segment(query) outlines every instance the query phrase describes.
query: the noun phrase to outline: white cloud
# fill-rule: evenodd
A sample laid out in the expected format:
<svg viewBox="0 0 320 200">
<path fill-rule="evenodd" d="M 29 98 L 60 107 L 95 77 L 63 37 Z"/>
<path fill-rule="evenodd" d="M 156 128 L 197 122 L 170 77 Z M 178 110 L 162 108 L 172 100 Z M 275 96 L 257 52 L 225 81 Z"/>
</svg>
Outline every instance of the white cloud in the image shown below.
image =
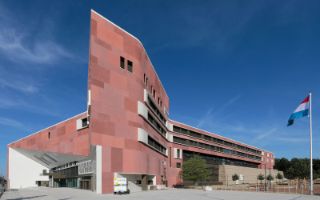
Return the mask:
<svg viewBox="0 0 320 200">
<path fill-rule="evenodd" d="M 309 138 L 307 137 L 279 137 L 278 136 L 277 141 L 288 143 L 307 143 L 309 142 Z"/>
<path fill-rule="evenodd" d="M 18 99 L 9 99 L 1 97 L 0 100 L 0 108 L 8 109 L 10 108 L 24 105 L 24 102 Z"/>
<path fill-rule="evenodd" d="M 56 109 L 52 109 L 54 106 L 52 102 L 48 102 L 48 100 L 43 96 L 38 96 L 38 100 L 41 99 L 41 102 L 45 102 L 45 104 L 43 105 L 35 104 L 32 102 L 30 102 L 20 98 L 8 97 L 6 97 L 0 96 L 0 108 L 3 109 L 16 109 L 26 111 L 30 113 L 34 113 L 44 115 L 57 117 L 61 115 Z"/>
<path fill-rule="evenodd" d="M 2 28 L 0 31 L 0 52 L 8 59 L 15 62 L 21 63 L 25 62 L 39 64 L 53 64 L 61 59 L 66 58 L 71 58 L 74 56 L 70 52 L 61 46 L 54 42 L 49 39 L 47 40 L 41 40 L 35 39 L 31 37 L 27 37 L 28 34 L 18 34 L 16 29 L 10 28 Z M 33 41 L 28 46 L 26 41 L 27 41 Z"/>
<path fill-rule="evenodd" d="M 40 19 L 46 23 L 41 23 L 39 27 L 35 27 L 35 23 L 30 23 L 26 25 L 24 21 L 18 20 L 15 14 L 3 4 L 0 3 L 0 53 L 4 56 L 9 60 L 17 63 L 38 64 L 54 64 L 66 58 L 73 58 L 74 56 L 71 52 L 56 42 L 51 35 L 54 30 L 53 22 L 48 15 Z M 28 65 L 28 67 L 32 67 L 34 65 Z"/>
<path fill-rule="evenodd" d="M 253 139 L 257 141 L 265 139 L 272 136 L 278 129 L 276 128 L 272 128 L 268 130 L 263 130 L 259 131 L 259 134 Z"/>
<path fill-rule="evenodd" d="M 224 111 L 235 103 L 239 100 L 241 96 L 239 95 L 237 95 L 228 100 L 223 104 L 219 106 L 215 109 L 212 107 L 208 110 L 204 116 L 199 119 L 197 124 L 196 127 L 200 128 L 205 126 L 209 124 L 210 125 L 214 121 L 213 118 L 218 115 L 220 115 L 225 112 Z"/>
<path fill-rule="evenodd" d="M 194 119 L 193 122 L 197 125 L 196 127 L 203 129 L 244 142 L 245 143 L 258 146 L 263 147 L 271 143 L 276 141 L 278 136 L 283 136 L 281 126 L 271 120 L 265 120 L 261 122 L 257 123 L 256 121 L 248 122 L 244 123 L 242 119 L 234 120 L 233 111 L 234 113 L 234 104 L 238 103 L 241 97 L 242 96 L 238 95 L 233 97 L 228 100 L 223 104 L 218 106 L 212 107 L 208 109 L 207 113 L 198 119 Z"/>
<path fill-rule="evenodd" d="M 11 81 L 7 80 L 8 79 L 2 78 L 0 76 L 0 88 L 7 88 L 12 89 L 28 94 L 36 93 L 38 91 L 38 87 L 33 84 L 29 83 L 22 79 L 11 79 Z"/>
<path fill-rule="evenodd" d="M 6 126 L 14 127 L 15 128 L 22 129 L 26 130 L 27 129 L 23 123 L 19 122 L 19 121 L 4 117 L 0 117 L 0 124 Z"/>
<path fill-rule="evenodd" d="M 42 18 L 39 23 L 30 23 L 26 24 L 16 15 L 2 3 L 0 3 L 0 88 L 1 92 L 0 101 L 0 109 L 17 109 L 34 113 L 43 114 L 53 116 L 60 115 L 52 108 L 55 104 L 51 102 L 44 101 L 44 98 L 39 91 L 47 78 L 45 75 L 49 71 L 42 67 L 64 62 L 66 60 L 74 59 L 74 55 L 68 50 L 56 42 L 53 38 L 51 34 L 54 30 L 54 22 L 49 15 Z M 37 102 L 41 98 L 41 106 Z M 41 27 L 35 27 L 36 24 Z"/>
</svg>

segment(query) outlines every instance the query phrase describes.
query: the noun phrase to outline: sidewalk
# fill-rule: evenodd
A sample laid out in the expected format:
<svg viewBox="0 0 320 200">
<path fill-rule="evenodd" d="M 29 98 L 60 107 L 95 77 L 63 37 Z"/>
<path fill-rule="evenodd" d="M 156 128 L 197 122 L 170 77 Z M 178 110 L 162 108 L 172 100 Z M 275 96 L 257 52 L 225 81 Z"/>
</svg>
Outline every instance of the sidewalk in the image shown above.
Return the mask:
<svg viewBox="0 0 320 200">
<path fill-rule="evenodd" d="M 105 195 L 99 195 L 93 192 L 89 191 L 76 189 L 66 188 L 33 188 L 29 189 L 24 189 L 13 191 L 5 192 L 1 200 L 70 200 L 116 200 L 121 199 L 136 200 L 207 200 L 209 199 L 216 200 L 268 200 L 272 199 L 279 200 L 290 200 L 294 199 L 305 200 L 320 200 L 320 196 L 314 196 L 294 194 L 285 194 L 250 192 L 228 191 L 213 191 L 207 192 L 199 190 L 187 189 L 171 189 L 167 190 L 155 191 L 139 192 L 127 195 L 115 195 L 111 194 Z"/>
</svg>

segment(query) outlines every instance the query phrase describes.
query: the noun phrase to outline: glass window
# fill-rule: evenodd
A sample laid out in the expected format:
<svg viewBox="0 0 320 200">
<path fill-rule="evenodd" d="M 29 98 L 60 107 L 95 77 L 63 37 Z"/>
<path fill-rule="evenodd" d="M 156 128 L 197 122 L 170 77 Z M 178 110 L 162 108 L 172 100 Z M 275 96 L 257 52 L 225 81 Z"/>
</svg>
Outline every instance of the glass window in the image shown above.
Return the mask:
<svg viewBox="0 0 320 200">
<path fill-rule="evenodd" d="M 121 56 L 120 57 L 120 67 L 123 69 L 125 69 L 125 58 Z"/>
<path fill-rule="evenodd" d="M 164 154 L 166 154 L 166 148 L 159 143 L 155 140 L 149 136 L 148 139 L 148 144 L 157 150 Z"/>
<path fill-rule="evenodd" d="M 127 63 L 127 68 L 129 72 L 133 72 L 133 65 L 132 61 L 128 60 Z"/>
<path fill-rule="evenodd" d="M 82 121 L 82 127 L 84 127 L 88 126 L 88 118 L 83 118 Z"/>
</svg>

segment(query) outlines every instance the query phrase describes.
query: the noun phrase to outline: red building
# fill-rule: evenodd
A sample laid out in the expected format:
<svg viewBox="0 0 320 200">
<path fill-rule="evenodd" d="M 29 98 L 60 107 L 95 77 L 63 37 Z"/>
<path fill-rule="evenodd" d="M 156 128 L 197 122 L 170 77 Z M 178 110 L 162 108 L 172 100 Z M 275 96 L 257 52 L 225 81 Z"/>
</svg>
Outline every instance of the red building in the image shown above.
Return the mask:
<svg viewBox="0 0 320 200">
<path fill-rule="evenodd" d="M 271 170 L 273 166 L 274 160 L 272 153 L 211 133 L 169 119 L 169 98 L 141 42 L 133 36 L 94 11 L 91 11 L 90 52 L 88 76 L 88 106 L 85 112 L 14 142 L 8 145 L 8 179 L 10 188 L 18 188 L 39 185 L 48 185 L 54 187 L 75 187 L 94 190 L 98 193 L 112 193 L 114 186 L 114 178 L 121 177 L 127 178 L 131 190 L 147 189 L 151 185 L 166 185 L 170 187 L 181 182 L 180 172 L 183 161 L 196 154 L 206 159 L 210 166 L 229 165 L 257 169 L 261 168 Z M 211 182 L 219 182 L 220 178 L 212 176 Z"/>
</svg>

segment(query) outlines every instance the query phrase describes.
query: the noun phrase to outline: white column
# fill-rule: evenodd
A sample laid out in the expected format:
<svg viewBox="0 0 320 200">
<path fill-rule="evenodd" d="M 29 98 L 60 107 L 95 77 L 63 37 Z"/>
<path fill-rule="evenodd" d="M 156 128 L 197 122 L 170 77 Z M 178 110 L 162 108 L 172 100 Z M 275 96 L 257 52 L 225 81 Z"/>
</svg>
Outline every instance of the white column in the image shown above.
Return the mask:
<svg viewBox="0 0 320 200">
<path fill-rule="evenodd" d="M 96 193 L 98 194 L 102 194 L 102 146 L 98 145 L 96 147 Z"/>
</svg>

